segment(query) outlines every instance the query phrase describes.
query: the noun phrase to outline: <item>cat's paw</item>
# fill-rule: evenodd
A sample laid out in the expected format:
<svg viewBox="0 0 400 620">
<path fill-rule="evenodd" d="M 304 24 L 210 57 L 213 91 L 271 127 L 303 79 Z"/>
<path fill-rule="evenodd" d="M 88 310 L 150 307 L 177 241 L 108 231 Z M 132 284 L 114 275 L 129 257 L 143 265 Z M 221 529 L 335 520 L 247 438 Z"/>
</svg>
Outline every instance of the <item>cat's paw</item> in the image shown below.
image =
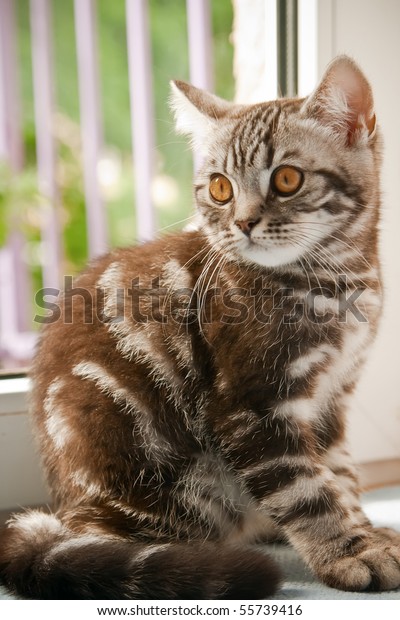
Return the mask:
<svg viewBox="0 0 400 620">
<path fill-rule="evenodd" d="M 378 537 L 374 542 L 355 555 L 337 558 L 326 564 L 317 571 L 319 578 L 327 585 L 334 588 L 349 591 L 362 591 L 366 590 L 377 591 L 393 590 L 400 587 L 400 545 L 394 545 L 387 541 L 385 545 Z"/>
</svg>

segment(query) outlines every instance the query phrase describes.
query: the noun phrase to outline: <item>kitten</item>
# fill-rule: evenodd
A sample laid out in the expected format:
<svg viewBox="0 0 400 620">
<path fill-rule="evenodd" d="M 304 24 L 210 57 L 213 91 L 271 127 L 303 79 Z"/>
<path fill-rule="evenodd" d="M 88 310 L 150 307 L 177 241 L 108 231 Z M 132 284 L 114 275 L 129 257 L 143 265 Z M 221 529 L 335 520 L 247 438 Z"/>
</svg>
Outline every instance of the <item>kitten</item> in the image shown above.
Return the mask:
<svg viewBox="0 0 400 620">
<path fill-rule="evenodd" d="M 321 582 L 343 590 L 389 590 L 400 586 L 400 535 L 390 530 L 373 528 L 360 508 L 358 482 L 345 441 L 345 412 L 377 326 L 381 303 L 377 241 L 379 206 L 380 141 L 374 115 L 371 88 L 358 67 L 346 56 L 333 61 L 315 92 L 305 100 L 286 99 L 254 105 L 233 105 L 180 81 L 171 85 L 178 130 L 189 135 L 204 159 L 194 187 L 201 222 L 198 231 L 177 233 L 138 247 L 115 250 L 93 262 L 59 301 L 63 312 L 45 328 L 32 369 L 32 415 L 55 505 L 54 515 L 35 510 L 14 516 L 0 535 L 0 579 L 14 594 L 35 598 L 158 599 L 271 597 L 280 583 L 280 569 L 253 542 L 278 539 L 291 543 Z"/>
</svg>

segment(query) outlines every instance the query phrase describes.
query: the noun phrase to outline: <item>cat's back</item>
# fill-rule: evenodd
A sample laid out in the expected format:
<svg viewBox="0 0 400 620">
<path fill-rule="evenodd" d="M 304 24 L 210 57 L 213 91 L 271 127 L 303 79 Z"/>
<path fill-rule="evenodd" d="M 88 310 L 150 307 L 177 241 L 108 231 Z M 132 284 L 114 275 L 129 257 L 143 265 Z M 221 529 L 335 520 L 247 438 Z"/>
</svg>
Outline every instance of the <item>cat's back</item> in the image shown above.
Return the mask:
<svg viewBox="0 0 400 620">
<path fill-rule="evenodd" d="M 148 313 L 144 319 L 140 311 L 136 313 L 134 307 L 152 296 L 154 298 L 168 295 L 169 292 L 191 286 L 201 270 L 204 258 L 209 248 L 207 240 L 197 231 L 172 234 L 145 244 L 116 249 L 92 261 L 79 276 L 64 276 L 63 289 L 56 300 L 46 304 L 47 315 L 41 318 L 44 325 L 40 337 L 32 371 L 33 376 L 44 365 L 49 366 L 48 353 L 52 355 L 52 361 L 60 357 L 60 352 L 67 349 L 71 364 L 77 350 L 81 351 L 85 344 L 82 340 L 94 342 L 102 333 L 109 334 L 113 326 L 129 318 L 137 322 L 148 323 L 159 318 L 155 313 Z"/>
<path fill-rule="evenodd" d="M 166 381 L 173 377 L 176 384 L 182 370 L 179 366 L 189 349 L 189 341 L 176 340 L 176 356 L 171 356 L 171 341 L 179 326 L 177 322 L 164 321 L 163 316 L 171 313 L 171 304 L 178 303 L 180 294 L 191 291 L 210 246 L 200 232 L 180 232 L 142 245 L 114 250 L 92 262 L 78 278 L 66 277 L 64 289 L 56 303 L 51 305 L 32 366 L 31 416 L 43 451 L 54 453 L 54 449 L 64 450 L 72 437 L 76 435 L 83 441 L 82 428 L 86 423 L 89 436 L 94 427 L 109 427 L 115 421 L 122 446 L 126 435 L 131 436 L 132 428 L 125 428 L 120 413 L 133 398 L 147 402 L 151 394 L 160 389 L 161 379 Z"/>
</svg>

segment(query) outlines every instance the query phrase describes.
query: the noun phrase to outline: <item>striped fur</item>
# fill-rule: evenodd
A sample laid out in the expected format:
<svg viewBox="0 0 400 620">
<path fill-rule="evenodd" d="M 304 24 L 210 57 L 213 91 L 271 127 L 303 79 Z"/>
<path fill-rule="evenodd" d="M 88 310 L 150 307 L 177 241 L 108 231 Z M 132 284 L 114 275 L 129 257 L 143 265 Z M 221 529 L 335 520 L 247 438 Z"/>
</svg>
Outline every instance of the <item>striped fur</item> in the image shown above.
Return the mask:
<svg viewBox="0 0 400 620">
<path fill-rule="evenodd" d="M 346 448 L 345 417 L 347 406 L 378 324 L 381 299 L 377 236 L 380 198 L 379 191 L 380 136 L 376 128 L 370 87 L 359 69 L 348 58 L 339 58 L 328 70 L 318 89 L 307 100 L 282 100 L 249 106 L 231 105 L 183 83 L 173 85 L 180 130 L 189 133 L 205 155 L 194 189 L 201 222 L 198 230 L 171 235 L 139 247 L 117 250 L 93 262 L 61 299 L 62 315 L 44 330 L 33 368 L 32 415 L 55 505 L 53 516 L 38 512 L 16 515 L 0 535 L 0 580 L 19 595 L 36 598 L 251 598 L 271 596 L 279 583 L 279 569 L 250 544 L 275 537 L 292 543 L 321 581 L 344 590 L 391 589 L 400 586 L 400 536 L 394 532 L 374 529 L 360 509 L 357 476 Z M 274 190 L 273 173 L 280 166 L 293 166 L 303 174 L 302 187 L 288 197 Z M 225 204 L 215 204 L 208 190 L 212 174 L 223 174 L 231 183 L 233 195 Z"/>
</svg>

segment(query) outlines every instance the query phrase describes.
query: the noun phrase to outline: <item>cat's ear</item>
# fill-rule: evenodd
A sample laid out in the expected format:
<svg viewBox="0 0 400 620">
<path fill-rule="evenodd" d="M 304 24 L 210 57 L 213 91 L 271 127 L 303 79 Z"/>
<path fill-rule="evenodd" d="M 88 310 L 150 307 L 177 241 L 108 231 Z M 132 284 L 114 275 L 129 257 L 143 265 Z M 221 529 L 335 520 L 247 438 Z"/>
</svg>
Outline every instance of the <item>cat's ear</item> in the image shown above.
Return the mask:
<svg viewBox="0 0 400 620">
<path fill-rule="evenodd" d="M 346 144 L 350 146 L 366 140 L 374 134 L 376 123 L 372 91 L 368 82 L 361 70 L 353 60 L 346 56 L 339 56 L 331 63 L 317 88 L 303 104 L 303 109 L 307 115 L 317 120 L 334 131 L 342 140 Z"/>
<path fill-rule="evenodd" d="M 223 118 L 228 116 L 234 105 L 214 95 L 202 90 L 182 81 L 171 81 L 171 96 L 170 101 L 175 117 L 177 132 L 191 136 L 193 147 L 201 150 L 202 146 L 204 147 L 208 137 L 215 129 L 217 125 Z"/>
</svg>

